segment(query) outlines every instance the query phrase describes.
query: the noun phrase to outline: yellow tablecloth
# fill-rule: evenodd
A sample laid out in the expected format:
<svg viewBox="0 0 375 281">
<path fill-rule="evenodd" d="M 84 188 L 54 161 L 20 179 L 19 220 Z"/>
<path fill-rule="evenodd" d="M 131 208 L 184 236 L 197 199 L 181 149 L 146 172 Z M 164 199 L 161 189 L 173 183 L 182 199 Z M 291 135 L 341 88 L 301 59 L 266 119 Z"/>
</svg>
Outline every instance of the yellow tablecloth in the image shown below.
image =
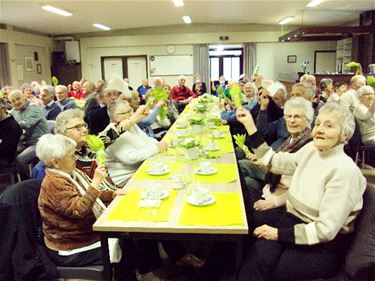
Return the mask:
<svg viewBox="0 0 375 281">
<path fill-rule="evenodd" d="M 194 180 L 194 181 L 198 182 L 217 183 L 227 183 L 232 182 L 236 180 L 237 170 L 237 165 L 235 164 L 213 164 L 212 166 L 218 170 L 216 174 L 210 175 L 195 175 Z"/>
<path fill-rule="evenodd" d="M 179 173 L 182 167 L 183 163 L 181 162 L 174 162 L 176 161 L 170 162 L 168 161 L 164 163 L 167 165 L 170 172 L 166 174 L 162 175 L 151 175 L 145 172 L 151 168 L 152 164 L 152 162 L 148 160 L 146 160 L 136 172 L 133 177 L 134 179 L 139 180 L 154 180 L 169 179 L 171 176 L 171 174 Z"/>
<path fill-rule="evenodd" d="M 169 220 L 170 212 L 175 201 L 177 194 L 174 190 L 170 191 L 169 197 L 162 200 L 160 207 L 158 209 L 142 208 L 138 206 L 138 204 L 141 198 L 141 190 L 129 190 L 128 194 L 123 196 L 121 200 L 108 216 L 108 221 L 142 221 L 161 222 L 165 222 Z"/>
<path fill-rule="evenodd" d="M 241 207 L 240 195 L 236 193 L 232 192 L 217 192 L 211 194 L 216 198 L 216 202 L 208 206 L 194 206 L 189 204 L 185 202 L 182 211 L 179 221 L 179 225 L 205 225 L 212 226 L 235 225 L 243 225 L 244 223 L 242 214 Z"/>
</svg>

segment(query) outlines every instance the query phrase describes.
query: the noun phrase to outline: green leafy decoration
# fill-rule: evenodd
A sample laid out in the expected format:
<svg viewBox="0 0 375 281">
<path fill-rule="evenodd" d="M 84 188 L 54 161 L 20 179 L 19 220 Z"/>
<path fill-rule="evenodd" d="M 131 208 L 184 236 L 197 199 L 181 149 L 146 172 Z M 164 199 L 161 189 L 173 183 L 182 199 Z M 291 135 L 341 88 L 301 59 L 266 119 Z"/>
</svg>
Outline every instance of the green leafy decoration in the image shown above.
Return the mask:
<svg viewBox="0 0 375 281">
<path fill-rule="evenodd" d="M 155 102 L 162 100 L 168 100 L 169 96 L 167 92 L 163 90 L 163 88 L 159 86 L 160 87 L 156 87 L 150 90 L 146 105 L 148 106 L 154 103 Z M 160 118 L 160 120 L 164 120 L 167 116 L 168 109 L 166 105 L 162 105 L 158 113 L 158 115 Z"/>
<path fill-rule="evenodd" d="M 367 79 L 367 84 L 375 89 L 375 77 L 373 76 L 368 76 Z"/>
<path fill-rule="evenodd" d="M 234 82 L 230 90 L 229 91 L 231 98 L 234 102 L 236 108 L 242 108 L 242 92 L 238 84 Z"/>
<path fill-rule="evenodd" d="M 87 135 L 86 140 L 87 144 L 90 149 L 96 153 L 96 160 L 99 165 L 104 165 L 106 161 L 106 160 L 104 152 L 105 147 L 103 142 L 98 136 L 94 135 Z"/>
<path fill-rule="evenodd" d="M 190 126 L 191 125 L 204 125 L 204 120 L 200 118 L 193 118 L 189 119 Z"/>
<path fill-rule="evenodd" d="M 56 76 L 52 76 L 51 81 L 53 86 L 57 86 L 59 83 L 59 81 Z"/>
<path fill-rule="evenodd" d="M 180 146 L 184 148 L 188 148 L 199 147 L 200 145 L 200 144 L 196 139 L 190 138 L 186 138 L 185 140 L 180 143 Z"/>
<path fill-rule="evenodd" d="M 241 150 L 242 149 L 245 154 L 246 155 L 250 154 L 250 152 L 248 148 L 245 144 L 246 138 L 246 134 L 235 134 L 237 135 L 233 135 L 234 140 L 235 138 L 235 143 L 239 146 Z"/>
<path fill-rule="evenodd" d="M 362 70 L 361 64 L 357 62 L 352 61 L 347 63 L 344 65 L 350 68 L 354 68 L 355 66 L 356 70 L 355 75 L 360 75 Z"/>
</svg>

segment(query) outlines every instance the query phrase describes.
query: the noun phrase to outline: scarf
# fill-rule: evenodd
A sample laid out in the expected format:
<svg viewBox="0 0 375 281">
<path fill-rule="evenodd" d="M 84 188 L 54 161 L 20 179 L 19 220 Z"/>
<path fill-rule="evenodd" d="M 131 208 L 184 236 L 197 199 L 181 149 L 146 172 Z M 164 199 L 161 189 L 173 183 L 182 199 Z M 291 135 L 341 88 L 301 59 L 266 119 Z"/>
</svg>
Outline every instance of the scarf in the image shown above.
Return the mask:
<svg viewBox="0 0 375 281">
<path fill-rule="evenodd" d="M 311 129 L 307 128 L 299 134 L 293 141 L 291 136 L 275 151 L 277 152 L 285 152 L 294 153 L 296 152 L 306 144 L 312 140 Z M 276 189 L 278 184 L 280 183 L 281 175 L 274 174 L 270 172 L 266 175 L 266 182 L 270 184 L 270 192 L 273 193 Z"/>
</svg>

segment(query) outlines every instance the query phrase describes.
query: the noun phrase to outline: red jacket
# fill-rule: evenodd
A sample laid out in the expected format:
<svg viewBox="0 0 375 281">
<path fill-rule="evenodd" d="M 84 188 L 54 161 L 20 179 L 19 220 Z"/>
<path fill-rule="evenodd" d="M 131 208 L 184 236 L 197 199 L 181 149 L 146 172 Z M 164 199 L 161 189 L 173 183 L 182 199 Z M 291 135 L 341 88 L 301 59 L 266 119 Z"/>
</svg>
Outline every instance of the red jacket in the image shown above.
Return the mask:
<svg viewBox="0 0 375 281">
<path fill-rule="evenodd" d="M 177 85 L 173 87 L 170 94 L 172 99 L 178 101 L 178 102 L 189 98 L 190 97 L 197 97 L 197 95 L 189 88 L 185 86 L 184 85 L 181 89 L 179 85 Z"/>
<path fill-rule="evenodd" d="M 68 93 L 68 97 L 72 97 L 76 99 L 83 99 L 85 98 L 85 94 L 80 90 L 77 92 L 73 91 L 69 91 Z"/>
</svg>

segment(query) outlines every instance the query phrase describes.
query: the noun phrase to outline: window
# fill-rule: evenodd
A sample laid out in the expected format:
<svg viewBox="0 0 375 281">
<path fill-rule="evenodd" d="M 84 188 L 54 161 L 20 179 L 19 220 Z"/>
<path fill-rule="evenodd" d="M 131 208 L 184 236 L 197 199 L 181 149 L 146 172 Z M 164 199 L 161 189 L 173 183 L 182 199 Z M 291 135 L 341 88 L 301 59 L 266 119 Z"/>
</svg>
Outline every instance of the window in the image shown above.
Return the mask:
<svg viewBox="0 0 375 281">
<path fill-rule="evenodd" d="M 210 46 L 209 48 L 210 64 L 210 68 L 211 80 L 218 80 L 220 75 L 224 75 L 224 76 L 227 81 L 232 80 L 238 80 L 243 68 L 243 54 L 242 47 L 239 45 L 228 46 L 223 49 L 224 46 Z"/>
</svg>

